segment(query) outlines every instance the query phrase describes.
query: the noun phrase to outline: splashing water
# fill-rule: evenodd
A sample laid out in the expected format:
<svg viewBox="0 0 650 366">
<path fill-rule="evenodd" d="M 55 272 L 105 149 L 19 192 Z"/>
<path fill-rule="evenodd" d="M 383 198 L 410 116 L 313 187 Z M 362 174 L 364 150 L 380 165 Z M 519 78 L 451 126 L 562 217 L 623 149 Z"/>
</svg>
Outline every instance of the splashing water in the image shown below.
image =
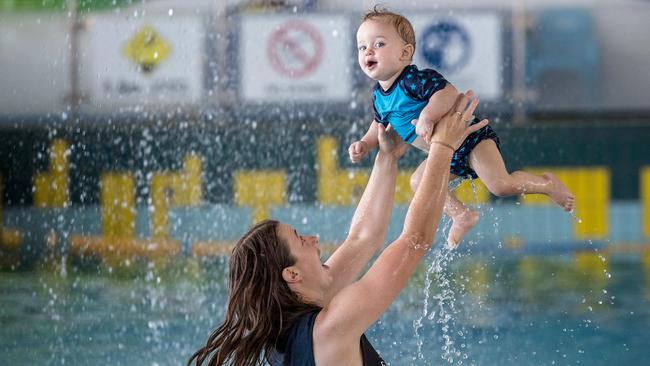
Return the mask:
<svg viewBox="0 0 650 366">
<path fill-rule="evenodd" d="M 441 332 L 441 337 L 443 344 L 441 348 L 442 352 L 441 357 L 448 362 L 452 363 L 461 356 L 461 352 L 456 346 L 456 342 L 453 335 L 454 323 L 455 315 L 457 311 L 455 307 L 456 295 L 456 290 L 449 277 L 449 272 L 445 270 L 449 267 L 449 263 L 458 256 L 457 252 L 449 249 L 444 243 L 437 246 L 432 253 L 432 260 L 426 271 L 424 287 L 424 298 L 421 316 L 413 322 L 414 331 L 416 336 L 417 354 L 417 359 L 424 359 L 422 348 L 425 338 L 420 336 L 420 329 L 424 326 L 423 321 L 425 318 L 433 324 L 435 328 Z M 448 230 L 451 225 L 451 221 L 448 217 L 443 220 L 443 232 Z M 431 285 L 435 280 L 437 293 L 431 295 Z M 429 311 L 429 302 L 430 298 L 433 309 Z"/>
<path fill-rule="evenodd" d="M 576 209 L 572 210 L 569 213 L 573 219 L 575 221 L 579 224 L 581 224 L 583 222 L 581 218 L 576 215 L 575 210 Z"/>
<path fill-rule="evenodd" d="M 424 296 L 422 312 L 420 317 L 413 321 L 414 332 L 416 337 L 417 353 L 417 359 L 425 359 L 421 348 L 424 344 L 424 338 L 420 336 L 420 330 L 424 326 L 423 321 L 426 317 L 441 334 L 442 345 L 440 357 L 448 363 L 462 364 L 462 360 L 469 358 L 457 346 L 457 342 L 463 346 L 464 342 L 458 342 L 455 338 L 456 336 L 464 338 L 465 331 L 454 332 L 455 327 L 455 317 L 459 310 L 455 307 L 458 291 L 462 292 L 463 288 L 457 288 L 450 280 L 449 264 L 455 259 L 460 258 L 460 253 L 456 250 L 450 250 L 443 239 L 441 244 L 437 245 L 431 255 L 432 259 L 426 271 L 424 286 Z M 439 230 L 441 237 L 446 238 L 453 222 L 449 216 L 443 216 Z M 475 206 L 480 209 L 477 188 L 474 180 L 470 180 Z M 462 182 L 459 178 L 449 183 L 450 190 L 455 190 Z M 431 285 L 435 280 L 437 293 L 431 295 Z M 430 298 L 433 309 L 429 311 Z"/>
</svg>

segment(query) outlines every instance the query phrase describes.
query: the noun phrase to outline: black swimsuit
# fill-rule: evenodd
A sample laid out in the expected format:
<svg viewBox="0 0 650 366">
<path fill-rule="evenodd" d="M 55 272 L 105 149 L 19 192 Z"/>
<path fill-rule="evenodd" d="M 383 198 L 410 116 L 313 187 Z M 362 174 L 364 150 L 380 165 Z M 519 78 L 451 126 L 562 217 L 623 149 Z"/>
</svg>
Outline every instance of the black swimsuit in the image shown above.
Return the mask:
<svg viewBox="0 0 650 366">
<path fill-rule="evenodd" d="M 319 311 L 315 311 L 306 314 L 299 318 L 289 330 L 284 338 L 280 340 L 276 352 L 272 357 L 271 366 L 315 366 L 315 362 L 313 352 L 313 342 L 312 338 L 314 322 Z M 381 358 L 373 347 L 364 335 L 360 338 L 363 362 L 363 366 L 385 366 L 386 364 Z"/>
</svg>

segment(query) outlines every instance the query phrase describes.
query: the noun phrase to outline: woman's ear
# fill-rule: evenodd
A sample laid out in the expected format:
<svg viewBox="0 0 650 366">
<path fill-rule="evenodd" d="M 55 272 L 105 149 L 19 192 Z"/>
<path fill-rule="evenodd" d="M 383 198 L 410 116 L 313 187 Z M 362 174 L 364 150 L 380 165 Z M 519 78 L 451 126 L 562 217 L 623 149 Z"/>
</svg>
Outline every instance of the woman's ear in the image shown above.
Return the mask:
<svg viewBox="0 0 650 366">
<path fill-rule="evenodd" d="M 405 44 L 402 50 L 402 60 L 407 60 L 411 61 L 413 59 L 414 53 L 414 46 L 411 44 Z"/>
<path fill-rule="evenodd" d="M 283 269 L 282 274 L 283 279 L 289 284 L 301 282 L 301 278 L 300 273 L 295 267 L 291 266 L 292 267 L 287 267 Z"/>
</svg>

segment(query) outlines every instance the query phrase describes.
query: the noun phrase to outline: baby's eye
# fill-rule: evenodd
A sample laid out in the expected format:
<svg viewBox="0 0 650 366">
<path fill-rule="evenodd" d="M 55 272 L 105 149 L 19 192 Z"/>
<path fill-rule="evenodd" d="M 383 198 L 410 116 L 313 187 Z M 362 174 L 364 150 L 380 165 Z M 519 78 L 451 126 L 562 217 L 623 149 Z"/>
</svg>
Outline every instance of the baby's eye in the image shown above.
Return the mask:
<svg viewBox="0 0 650 366">
<path fill-rule="evenodd" d="M 366 50 L 366 46 L 358 46 L 358 50 L 361 51 L 362 51 Z"/>
<path fill-rule="evenodd" d="M 379 48 L 384 46 L 386 44 L 383 42 L 377 42 L 375 45 L 375 47 Z"/>
</svg>

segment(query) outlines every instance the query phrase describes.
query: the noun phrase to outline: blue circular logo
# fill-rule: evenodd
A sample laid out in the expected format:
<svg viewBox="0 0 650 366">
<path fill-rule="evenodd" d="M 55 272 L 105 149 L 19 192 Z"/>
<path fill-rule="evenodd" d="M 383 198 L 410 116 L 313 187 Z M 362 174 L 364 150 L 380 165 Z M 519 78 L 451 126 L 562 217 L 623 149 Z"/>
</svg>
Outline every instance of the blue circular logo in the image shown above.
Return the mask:
<svg viewBox="0 0 650 366">
<path fill-rule="evenodd" d="M 469 36 L 466 30 L 457 23 L 448 21 L 441 21 L 428 26 L 423 33 L 420 42 L 421 53 L 423 57 L 432 67 L 441 72 L 450 73 L 457 71 L 466 65 L 470 58 L 471 54 L 471 44 Z"/>
</svg>

